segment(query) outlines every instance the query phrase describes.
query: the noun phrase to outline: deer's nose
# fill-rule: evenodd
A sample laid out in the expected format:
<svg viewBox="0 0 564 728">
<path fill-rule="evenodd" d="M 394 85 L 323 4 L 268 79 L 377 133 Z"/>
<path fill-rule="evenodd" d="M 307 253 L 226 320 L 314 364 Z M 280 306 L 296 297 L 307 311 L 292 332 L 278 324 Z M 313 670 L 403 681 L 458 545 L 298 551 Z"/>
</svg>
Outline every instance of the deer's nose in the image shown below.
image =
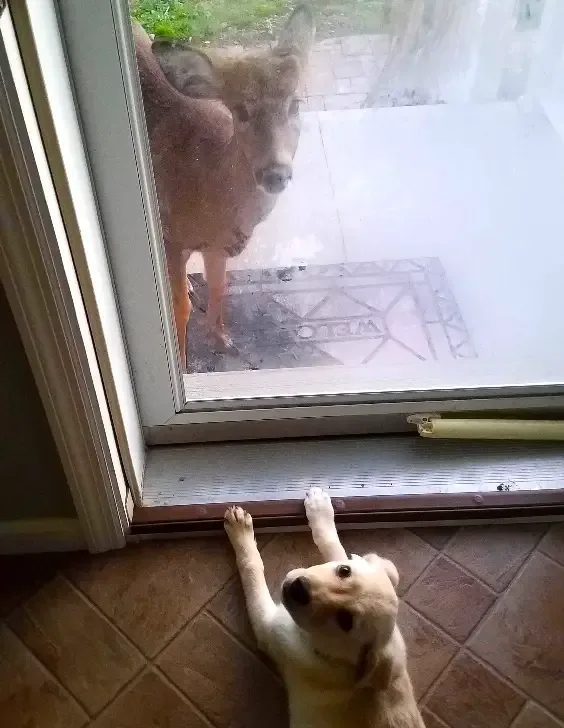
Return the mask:
<svg viewBox="0 0 564 728">
<path fill-rule="evenodd" d="M 271 194 L 277 194 L 283 191 L 292 177 L 292 169 L 289 165 L 281 164 L 274 164 L 259 170 L 256 174 L 256 182 L 267 192 Z"/>
<path fill-rule="evenodd" d="M 306 577 L 300 576 L 293 580 L 285 582 L 282 589 L 283 601 L 286 605 L 294 604 L 302 606 L 308 605 L 311 600 L 308 581 L 307 581 Z"/>
</svg>

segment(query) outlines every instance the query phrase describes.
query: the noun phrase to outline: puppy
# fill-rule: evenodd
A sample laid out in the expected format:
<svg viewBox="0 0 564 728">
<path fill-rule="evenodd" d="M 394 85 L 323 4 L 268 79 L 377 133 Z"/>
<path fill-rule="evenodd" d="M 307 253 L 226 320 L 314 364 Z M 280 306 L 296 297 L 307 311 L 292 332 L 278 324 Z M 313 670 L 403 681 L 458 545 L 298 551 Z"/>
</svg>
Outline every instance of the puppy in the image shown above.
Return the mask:
<svg viewBox="0 0 564 728">
<path fill-rule="evenodd" d="M 407 669 L 405 644 L 396 623 L 399 600 L 395 590 L 399 579 L 397 570 L 391 562 L 374 554 L 348 557 L 339 540 L 330 497 L 319 488 L 312 488 L 306 497 L 305 506 L 314 542 L 327 563 L 306 569 L 295 569 L 287 575 L 282 588 L 282 604 L 275 604 L 265 581 L 263 563 L 255 541 L 251 516 L 236 505 L 225 513 L 225 528 L 235 552 L 250 620 L 260 648 L 273 659 L 284 679 L 288 691 L 291 728 L 425 728 L 415 700 Z"/>
</svg>

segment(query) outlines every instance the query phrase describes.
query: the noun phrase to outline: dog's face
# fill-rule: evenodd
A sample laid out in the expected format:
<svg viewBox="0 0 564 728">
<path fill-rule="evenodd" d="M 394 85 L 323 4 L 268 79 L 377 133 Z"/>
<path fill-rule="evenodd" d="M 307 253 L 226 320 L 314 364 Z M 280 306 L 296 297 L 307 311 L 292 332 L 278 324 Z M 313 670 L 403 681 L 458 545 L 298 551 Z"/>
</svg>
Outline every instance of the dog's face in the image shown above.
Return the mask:
<svg viewBox="0 0 564 728">
<path fill-rule="evenodd" d="M 392 635 L 398 611 L 398 598 L 395 589 L 399 579 L 397 570 L 392 563 L 373 554 L 363 557 L 353 556 L 348 560 L 333 562 L 305 569 L 296 569 L 289 572 L 283 584 L 282 597 L 284 605 L 298 626 L 310 634 L 317 645 L 330 654 L 352 652 L 360 646 L 369 644 L 377 650 L 386 644 Z"/>
</svg>

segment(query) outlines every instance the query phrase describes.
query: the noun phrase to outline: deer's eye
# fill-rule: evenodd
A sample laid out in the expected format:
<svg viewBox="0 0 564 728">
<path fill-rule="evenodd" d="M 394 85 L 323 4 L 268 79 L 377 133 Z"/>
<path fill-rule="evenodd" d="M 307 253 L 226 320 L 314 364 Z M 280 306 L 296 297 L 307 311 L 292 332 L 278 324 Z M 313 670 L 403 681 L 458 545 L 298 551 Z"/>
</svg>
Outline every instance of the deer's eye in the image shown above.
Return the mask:
<svg viewBox="0 0 564 728">
<path fill-rule="evenodd" d="M 250 116 L 248 111 L 244 104 L 238 104 L 233 107 L 233 111 L 236 115 L 238 119 L 241 123 L 245 123 L 249 121 Z"/>
<path fill-rule="evenodd" d="M 296 98 L 295 98 L 290 102 L 289 111 L 289 115 L 295 115 L 299 112 L 300 104 L 300 100 Z"/>
<path fill-rule="evenodd" d="M 337 566 L 336 572 L 337 576 L 342 579 L 343 579 L 347 578 L 351 576 L 351 567 L 348 565 L 344 564 Z"/>
</svg>

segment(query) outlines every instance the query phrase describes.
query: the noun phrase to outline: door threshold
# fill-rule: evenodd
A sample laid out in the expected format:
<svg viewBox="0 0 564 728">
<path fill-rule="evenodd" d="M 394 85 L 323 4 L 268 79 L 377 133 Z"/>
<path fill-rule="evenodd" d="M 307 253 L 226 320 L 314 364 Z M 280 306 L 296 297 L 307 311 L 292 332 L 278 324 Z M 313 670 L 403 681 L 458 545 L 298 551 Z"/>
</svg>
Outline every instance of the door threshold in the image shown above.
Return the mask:
<svg viewBox="0 0 564 728">
<path fill-rule="evenodd" d="M 564 454 L 560 443 L 524 442 L 430 441 L 411 435 L 354 437 L 222 443 L 150 448 L 143 492 L 143 506 L 134 508 L 131 535 L 214 532 L 222 528 L 224 512 L 229 505 L 240 503 L 252 514 L 258 530 L 287 530 L 305 527 L 304 493 L 313 485 L 324 487 L 332 497 L 338 524 L 343 528 L 371 528 L 396 526 L 453 525 L 515 521 L 564 520 Z"/>
</svg>

